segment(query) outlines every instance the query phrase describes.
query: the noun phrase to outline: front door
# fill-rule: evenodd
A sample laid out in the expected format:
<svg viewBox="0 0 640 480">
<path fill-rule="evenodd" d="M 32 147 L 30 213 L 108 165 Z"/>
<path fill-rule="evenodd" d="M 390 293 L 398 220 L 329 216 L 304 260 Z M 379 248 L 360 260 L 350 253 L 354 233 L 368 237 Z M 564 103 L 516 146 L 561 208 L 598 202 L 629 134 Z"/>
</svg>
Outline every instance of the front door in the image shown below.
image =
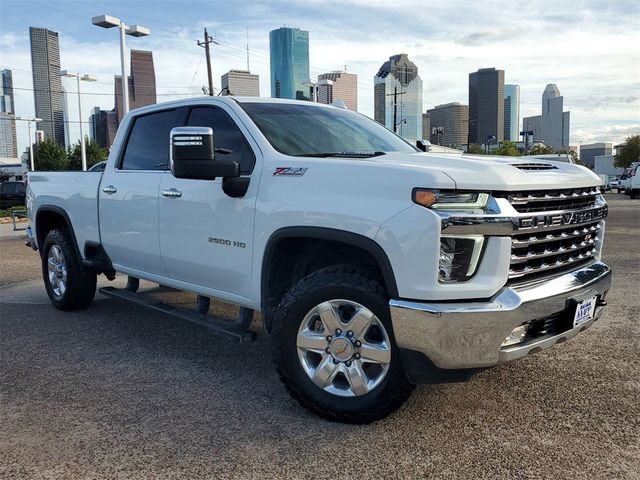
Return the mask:
<svg viewBox="0 0 640 480">
<path fill-rule="evenodd" d="M 128 137 L 125 141 L 124 153 L 114 164 L 110 164 L 103 174 L 99 192 L 99 210 L 101 241 L 115 268 L 130 273 L 142 272 L 164 276 L 166 273 L 161 261 L 158 225 L 158 198 L 161 179 L 168 168 L 169 150 L 169 133 L 172 128 L 179 125 L 179 110 L 171 109 L 135 117 L 129 130 Z"/>
<path fill-rule="evenodd" d="M 250 295 L 254 214 L 257 192 L 256 145 L 248 141 L 231 110 L 227 111 L 224 106 L 199 106 L 191 108 L 187 125 L 213 128 L 216 157 L 239 161 L 242 175 L 251 175 L 251 182 L 247 194 L 241 198 L 231 198 L 222 191 L 222 177 L 213 181 L 184 179 L 177 179 L 169 171 L 163 175 L 160 186 L 159 209 L 160 250 L 169 278 L 213 290 L 210 295 L 240 303 Z"/>
</svg>

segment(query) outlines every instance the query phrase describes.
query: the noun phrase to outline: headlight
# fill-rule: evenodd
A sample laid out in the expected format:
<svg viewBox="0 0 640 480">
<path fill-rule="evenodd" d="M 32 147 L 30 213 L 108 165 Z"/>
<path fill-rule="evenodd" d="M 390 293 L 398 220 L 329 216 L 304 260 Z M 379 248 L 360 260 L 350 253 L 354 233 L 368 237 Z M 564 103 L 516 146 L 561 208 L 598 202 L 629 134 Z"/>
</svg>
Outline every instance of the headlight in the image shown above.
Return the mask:
<svg viewBox="0 0 640 480">
<path fill-rule="evenodd" d="M 457 282 L 469 280 L 475 274 L 484 242 L 484 237 L 480 235 L 471 235 L 454 237 L 444 236 L 441 238 L 439 262 L 439 282 Z"/>
<path fill-rule="evenodd" d="M 481 209 L 486 207 L 489 199 L 489 193 L 473 192 L 467 192 L 452 190 L 447 191 L 443 190 L 434 190 L 415 188 L 412 193 L 412 198 L 414 202 L 422 206 L 429 208 L 447 210 L 458 210 Z"/>
</svg>

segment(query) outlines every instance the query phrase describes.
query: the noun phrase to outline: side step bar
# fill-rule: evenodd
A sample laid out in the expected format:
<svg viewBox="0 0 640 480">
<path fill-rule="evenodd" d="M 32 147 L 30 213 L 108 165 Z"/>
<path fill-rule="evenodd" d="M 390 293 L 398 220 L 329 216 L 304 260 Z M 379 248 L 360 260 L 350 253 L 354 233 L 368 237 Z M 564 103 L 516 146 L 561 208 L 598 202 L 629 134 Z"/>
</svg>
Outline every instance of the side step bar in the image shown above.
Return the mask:
<svg viewBox="0 0 640 480">
<path fill-rule="evenodd" d="M 113 287 L 104 287 L 99 289 L 100 293 L 106 296 L 129 301 L 148 308 L 206 327 L 214 333 L 232 338 L 242 343 L 253 342 L 256 338 L 256 333 L 246 329 L 248 322 L 230 322 L 207 314 L 200 314 L 196 311 L 176 307 L 158 300 L 141 295 L 126 289 L 120 289 Z M 240 314 L 242 318 L 246 319 L 250 311 L 252 319 L 253 315 L 253 311 L 242 307 Z M 245 329 L 238 328 L 234 328 L 234 323 L 238 325 L 246 326 Z"/>
</svg>

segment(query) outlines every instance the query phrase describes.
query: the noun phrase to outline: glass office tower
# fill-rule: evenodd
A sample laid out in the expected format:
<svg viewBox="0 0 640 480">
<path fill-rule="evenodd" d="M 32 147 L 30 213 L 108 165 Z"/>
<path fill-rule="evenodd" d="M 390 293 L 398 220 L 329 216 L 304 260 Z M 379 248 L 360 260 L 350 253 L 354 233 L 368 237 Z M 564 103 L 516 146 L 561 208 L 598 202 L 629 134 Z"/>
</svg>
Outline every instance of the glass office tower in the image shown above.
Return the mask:
<svg viewBox="0 0 640 480">
<path fill-rule="evenodd" d="M 519 85 L 511 84 L 504 84 L 505 109 L 504 130 L 505 132 L 504 139 L 516 142 L 519 140 L 520 114 L 520 89 Z"/>
<path fill-rule="evenodd" d="M 295 28 L 283 27 L 270 32 L 270 60 L 271 82 L 271 97 L 279 98 L 310 100 L 310 87 L 303 84 L 309 80 L 309 32 Z"/>
</svg>

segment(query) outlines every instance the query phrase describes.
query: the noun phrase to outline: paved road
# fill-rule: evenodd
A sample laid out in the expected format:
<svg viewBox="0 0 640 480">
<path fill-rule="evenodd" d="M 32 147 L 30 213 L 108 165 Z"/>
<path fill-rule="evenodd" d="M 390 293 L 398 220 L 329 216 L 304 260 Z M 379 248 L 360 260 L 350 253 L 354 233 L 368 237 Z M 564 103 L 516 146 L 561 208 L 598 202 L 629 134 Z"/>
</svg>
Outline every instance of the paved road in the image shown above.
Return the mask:
<svg viewBox="0 0 640 480">
<path fill-rule="evenodd" d="M 60 313 L 48 305 L 40 283 L 37 256 L 22 246 L 20 239 L 0 231 L 0 478 L 8 478 L 388 478 L 640 478 L 640 308 L 638 304 L 640 261 L 640 203 L 611 193 L 604 257 L 616 270 L 607 313 L 592 328 L 569 343 L 511 364 L 486 371 L 464 384 L 419 387 L 401 412 L 370 426 L 353 426 L 329 423 L 307 413 L 290 398 L 278 381 L 270 362 L 268 338 L 261 337 L 255 345 L 239 345 L 191 325 L 114 300 L 98 298 L 86 312 Z"/>
</svg>

